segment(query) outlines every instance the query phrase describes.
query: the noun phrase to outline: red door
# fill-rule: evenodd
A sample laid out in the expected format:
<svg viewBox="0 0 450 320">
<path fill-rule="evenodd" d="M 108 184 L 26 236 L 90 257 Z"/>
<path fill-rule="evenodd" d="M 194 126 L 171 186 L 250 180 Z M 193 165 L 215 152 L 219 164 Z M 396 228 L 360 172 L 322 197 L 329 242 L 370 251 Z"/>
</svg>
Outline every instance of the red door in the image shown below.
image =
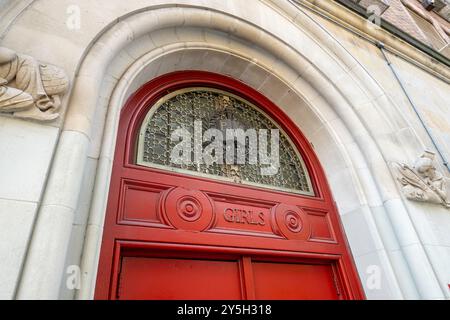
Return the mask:
<svg viewBox="0 0 450 320">
<path fill-rule="evenodd" d="M 324 174 L 312 149 L 299 130 L 280 109 L 256 91 L 233 79 L 211 73 L 190 71 L 174 73 L 160 77 L 146 84 L 128 101 L 121 114 L 99 265 L 96 290 L 96 299 L 360 299 L 364 298 L 354 266 Z M 259 179 L 263 184 L 254 183 L 246 178 L 232 181 L 157 165 L 146 166 L 138 160 L 149 156 L 149 152 L 143 153 L 138 149 L 151 145 L 154 159 L 161 159 L 165 145 L 171 144 L 162 137 L 156 139 L 150 129 L 144 129 L 143 124 L 161 126 L 160 120 L 170 118 L 169 112 L 159 119 L 155 110 L 163 110 L 166 96 L 174 97 L 173 105 L 186 105 L 186 93 L 195 92 L 188 88 L 195 88 L 202 93 L 192 98 L 192 102 L 219 97 L 213 104 L 224 114 L 222 103 L 231 105 L 231 111 L 240 108 L 241 99 L 259 110 L 279 127 L 287 137 L 280 143 L 291 143 L 296 153 L 289 150 L 281 162 L 281 166 L 293 166 L 291 159 L 297 153 L 308 178 L 298 176 L 308 182 L 308 192 L 296 192 L 297 180 L 283 171 L 280 179 Z M 182 120 L 191 117 L 181 111 Z M 242 114 L 248 115 L 254 111 L 243 110 Z M 151 137 L 141 144 L 144 135 Z"/>
<path fill-rule="evenodd" d="M 126 256 L 122 258 L 117 298 L 122 299 L 200 299 L 204 300 L 217 299 L 225 300 L 252 299 L 261 299 L 265 300 L 278 299 L 339 299 L 341 294 L 338 287 L 335 283 L 337 277 L 331 263 L 324 264 L 288 261 L 284 262 L 253 259 L 247 256 L 239 257 L 218 257 L 214 259 L 207 257 L 201 258 L 179 257 L 130 257 Z"/>
</svg>

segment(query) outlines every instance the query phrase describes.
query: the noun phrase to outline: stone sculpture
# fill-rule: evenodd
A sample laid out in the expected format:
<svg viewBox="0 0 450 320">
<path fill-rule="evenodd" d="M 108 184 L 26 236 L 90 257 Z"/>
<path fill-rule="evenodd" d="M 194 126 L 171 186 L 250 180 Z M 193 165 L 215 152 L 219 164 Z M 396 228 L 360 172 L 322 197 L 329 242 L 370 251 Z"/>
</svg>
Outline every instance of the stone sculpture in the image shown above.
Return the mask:
<svg viewBox="0 0 450 320">
<path fill-rule="evenodd" d="M 61 105 L 61 97 L 67 90 L 69 85 L 69 81 L 65 72 L 56 66 L 43 64 L 32 57 L 17 53 L 14 51 L 0 46 L 0 113 L 8 113 L 20 118 L 31 119 L 42 121 L 50 121 L 56 119 L 59 115 L 58 111 Z"/>
<path fill-rule="evenodd" d="M 403 164 L 395 164 L 399 174 L 398 180 L 401 184 L 403 194 L 410 200 L 440 204 L 447 208 L 450 208 L 449 196 L 447 188 L 448 181 L 441 173 L 437 171 L 434 162 L 435 155 L 433 152 L 425 151 L 416 161 L 413 167 Z"/>
</svg>

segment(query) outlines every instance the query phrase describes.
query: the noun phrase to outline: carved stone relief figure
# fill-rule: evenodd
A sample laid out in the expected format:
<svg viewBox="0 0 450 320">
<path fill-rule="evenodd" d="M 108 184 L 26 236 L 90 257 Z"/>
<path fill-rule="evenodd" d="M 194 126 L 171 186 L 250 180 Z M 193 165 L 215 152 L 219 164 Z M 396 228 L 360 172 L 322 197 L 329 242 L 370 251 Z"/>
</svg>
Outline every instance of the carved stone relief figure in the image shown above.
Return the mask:
<svg viewBox="0 0 450 320">
<path fill-rule="evenodd" d="M 16 53 L 14 51 L 4 47 L 0 47 L 0 113 L 8 113 L 12 114 L 16 117 L 45 121 L 50 121 L 56 119 L 59 115 L 58 110 L 61 105 L 61 96 L 67 91 L 69 83 L 68 77 L 63 70 L 55 66 L 42 64 L 32 57 Z"/>
<path fill-rule="evenodd" d="M 434 162 L 435 154 L 426 150 L 421 157 L 417 159 L 413 167 L 411 167 L 405 164 L 395 164 L 398 170 L 399 175 L 398 180 L 402 185 L 403 194 L 409 199 L 419 201 L 440 204 L 448 208 L 450 208 L 449 196 L 447 186 L 448 180 L 441 173 L 437 171 Z"/>
</svg>

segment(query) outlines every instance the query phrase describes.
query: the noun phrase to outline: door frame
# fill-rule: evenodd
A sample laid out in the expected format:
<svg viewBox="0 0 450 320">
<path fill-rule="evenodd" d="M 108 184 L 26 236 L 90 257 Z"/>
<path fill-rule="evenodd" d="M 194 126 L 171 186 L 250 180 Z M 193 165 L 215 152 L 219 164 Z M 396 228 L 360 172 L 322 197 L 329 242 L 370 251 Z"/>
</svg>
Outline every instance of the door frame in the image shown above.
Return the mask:
<svg viewBox="0 0 450 320">
<path fill-rule="evenodd" d="M 235 255 L 240 252 L 252 255 L 275 256 L 287 258 L 294 256 L 298 259 L 312 259 L 316 261 L 333 261 L 337 277 L 337 284 L 344 299 L 365 299 L 364 294 L 336 207 L 322 167 L 311 145 L 295 124 L 280 108 L 254 89 L 233 78 L 213 73 L 201 71 L 179 71 L 157 77 L 144 85 L 129 98 L 121 112 L 110 186 L 95 292 L 95 299 L 114 299 L 117 292 L 117 281 L 120 271 L 120 258 L 131 250 L 159 249 L 166 248 L 172 250 L 199 250 L 212 253 L 221 254 L 233 251 Z M 203 244 L 188 240 L 183 243 L 162 243 L 159 239 L 165 238 L 162 234 L 168 230 L 154 230 L 151 237 L 141 224 L 136 224 L 139 235 L 132 235 L 128 229 L 119 234 L 112 230 L 120 224 L 117 216 L 123 171 L 136 169 L 142 171 L 143 167 L 133 164 L 137 145 L 137 136 L 142 122 L 149 109 L 161 98 L 169 93 L 187 87 L 209 87 L 229 92 L 239 96 L 260 108 L 280 126 L 289 137 L 302 158 L 311 180 L 315 196 L 296 195 L 312 206 L 319 201 L 329 208 L 329 218 L 334 230 L 335 242 L 324 241 L 312 244 L 306 243 L 302 251 L 293 251 L 292 247 L 285 250 L 278 250 L 276 246 L 264 248 L 238 248 L 218 246 L 214 241 L 207 244 Z M 144 167 L 146 172 L 156 175 L 168 173 L 164 170 Z M 244 186 L 255 193 L 263 192 L 259 187 Z M 200 177 L 187 177 L 203 182 L 210 182 L 211 179 Z M 186 174 L 170 172 L 174 177 L 185 178 Z M 286 192 L 273 190 L 272 194 L 281 196 Z M 231 183 L 220 181 L 213 182 L 226 186 Z M 257 240 L 248 242 L 256 244 Z M 265 243 L 270 243 L 268 239 Z"/>
</svg>

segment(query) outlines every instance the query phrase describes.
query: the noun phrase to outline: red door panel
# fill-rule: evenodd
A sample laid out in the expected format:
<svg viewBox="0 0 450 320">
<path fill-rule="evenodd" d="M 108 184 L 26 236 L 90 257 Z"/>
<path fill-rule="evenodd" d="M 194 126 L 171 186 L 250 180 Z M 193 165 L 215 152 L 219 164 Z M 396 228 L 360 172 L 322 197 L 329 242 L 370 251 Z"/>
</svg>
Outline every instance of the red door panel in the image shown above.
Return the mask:
<svg viewBox="0 0 450 320">
<path fill-rule="evenodd" d="M 242 299 L 242 292 L 240 276 L 239 265 L 237 261 L 226 261 L 162 258 L 124 257 L 122 261 L 122 267 L 119 286 L 119 299 L 158 299 L 175 300 L 200 299 L 204 300 L 213 299 L 230 300 Z"/>
<path fill-rule="evenodd" d="M 172 300 L 195 299 L 209 300 L 213 299 L 226 300 L 234 300 L 252 298 L 265 300 L 280 299 L 340 299 L 340 294 L 337 289 L 332 266 L 327 264 L 313 264 L 252 261 L 251 257 L 243 257 L 238 260 L 230 261 L 219 259 L 215 260 L 205 259 L 190 259 L 183 256 L 182 258 L 140 257 L 122 257 L 117 299 L 168 299 Z M 250 262 L 251 270 L 245 271 L 244 259 Z M 176 252 L 171 255 L 176 256 Z"/>
<path fill-rule="evenodd" d="M 334 299 L 363 299 L 364 297 L 334 202 L 321 166 L 310 144 L 297 127 L 276 105 L 253 89 L 236 80 L 212 73 L 196 71 L 185 71 L 164 75 L 151 81 L 138 90 L 129 100 L 121 112 L 100 256 L 95 297 L 99 299 Z M 282 128 L 300 154 L 311 179 L 314 195 L 304 195 L 189 175 L 162 169 L 136 165 L 137 138 L 141 124 L 152 106 L 168 93 L 190 87 L 209 87 L 232 93 L 255 105 Z"/>
<path fill-rule="evenodd" d="M 333 277 L 333 271 L 330 265 L 295 264 L 287 263 L 254 262 L 252 265 L 254 274 L 255 292 L 256 299 L 268 300 L 277 299 L 283 299 L 287 300 L 298 299 L 319 299 L 323 300 L 328 299 L 339 299 Z"/>
</svg>

